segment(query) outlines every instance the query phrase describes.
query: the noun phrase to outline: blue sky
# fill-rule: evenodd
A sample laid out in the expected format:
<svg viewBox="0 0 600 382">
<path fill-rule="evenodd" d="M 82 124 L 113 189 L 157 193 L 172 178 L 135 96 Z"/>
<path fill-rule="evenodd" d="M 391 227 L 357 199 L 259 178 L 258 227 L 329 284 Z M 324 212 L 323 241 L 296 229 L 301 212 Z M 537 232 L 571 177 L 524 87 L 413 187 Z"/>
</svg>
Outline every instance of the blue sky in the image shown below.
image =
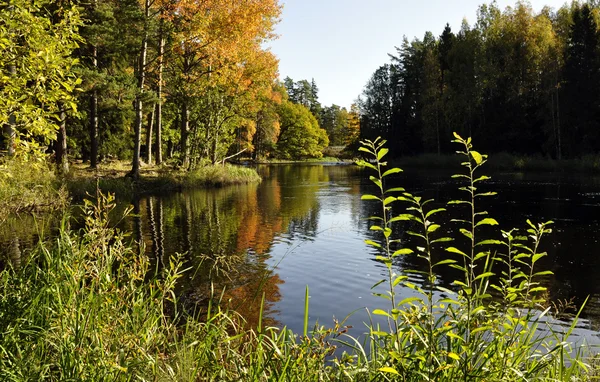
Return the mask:
<svg viewBox="0 0 600 382">
<path fill-rule="evenodd" d="M 405 34 L 411 41 L 415 36 L 422 38 L 427 30 L 439 37 L 447 21 L 456 33 L 465 17 L 472 26 L 476 20 L 476 11 L 482 0 L 282 0 L 284 7 L 281 21 L 275 31 L 281 36 L 270 45 L 273 53 L 279 58 L 280 79 L 290 76 L 295 81 L 314 78 L 319 88 L 319 101 L 328 106 L 334 103 L 348 108 L 361 92 L 372 73 L 381 65 L 388 62 L 388 53 L 395 53 L 395 46 L 400 46 Z M 531 5 L 537 13 L 545 4 L 555 9 L 564 4 L 566 0 L 530 0 Z M 515 1 L 498 0 L 497 4 L 502 10 L 507 6 L 514 6 Z"/>
</svg>

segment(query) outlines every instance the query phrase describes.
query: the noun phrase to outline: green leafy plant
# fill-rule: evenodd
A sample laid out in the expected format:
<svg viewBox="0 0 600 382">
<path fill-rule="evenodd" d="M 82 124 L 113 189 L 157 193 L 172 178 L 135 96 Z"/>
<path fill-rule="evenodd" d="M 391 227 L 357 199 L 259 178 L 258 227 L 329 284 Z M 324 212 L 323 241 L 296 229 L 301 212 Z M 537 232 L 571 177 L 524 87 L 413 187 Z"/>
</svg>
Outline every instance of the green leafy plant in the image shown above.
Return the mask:
<svg viewBox="0 0 600 382">
<path fill-rule="evenodd" d="M 380 233 L 381 240 L 366 240 L 367 244 L 381 252 L 376 258 L 387 267 L 387 277 L 373 286 L 388 285 L 385 293 L 374 293 L 389 302 L 389 309 L 375 309 L 372 314 L 386 317 L 389 323 L 389 331 L 371 325 L 370 337 L 374 348 L 363 377 L 377 369 L 385 379 L 445 381 L 470 380 L 528 380 L 534 378 L 548 379 L 579 375 L 585 372 L 586 366 L 578 357 L 572 358 L 566 344 L 570 331 L 560 336 L 545 322 L 549 309 L 543 308 L 545 288 L 539 282 L 540 277 L 552 273 L 535 267 L 546 254 L 538 249 L 543 237 L 551 232 L 551 222 L 534 224 L 528 220 L 525 234 L 521 235 L 518 230 L 500 231 L 498 222 L 479 206 L 479 200 L 497 193 L 483 190 L 483 185 L 490 177 L 478 174 L 488 157 L 472 149 L 471 138 L 464 139 L 455 133 L 455 142 L 462 147 L 457 153 L 463 157 L 464 172 L 452 176 L 463 183 L 459 189 L 466 197 L 449 201 L 446 208 L 436 205 L 433 200 L 414 195 L 401 188 L 385 188 L 386 178 L 403 170 L 396 168 L 386 169 L 387 165 L 383 160 L 387 153 L 384 140 L 364 141 L 360 149 L 371 157 L 370 161 L 362 160 L 357 164 L 374 172 L 370 178 L 379 193 L 363 195 L 362 200 L 379 202 L 382 215 L 370 217 L 370 229 Z M 450 288 L 443 287 L 437 277 L 442 266 L 459 270 L 463 277 L 453 281 Z M 416 256 L 426 264 L 425 269 L 399 269 L 396 260 L 399 256 Z M 394 238 L 394 224 L 404 223 L 404 231 L 410 239 L 406 243 Z M 424 281 L 422 286 L 410 281 L 410 274 L 420 275 Z M 436 223 L 439 217 L 453 213 L 447 224 Z M 399 301 L 401 290 L 412 290 L 411 296 Z M 446 232 L 451 228 L 457 230 L 453 235 Z"/>
</svg>

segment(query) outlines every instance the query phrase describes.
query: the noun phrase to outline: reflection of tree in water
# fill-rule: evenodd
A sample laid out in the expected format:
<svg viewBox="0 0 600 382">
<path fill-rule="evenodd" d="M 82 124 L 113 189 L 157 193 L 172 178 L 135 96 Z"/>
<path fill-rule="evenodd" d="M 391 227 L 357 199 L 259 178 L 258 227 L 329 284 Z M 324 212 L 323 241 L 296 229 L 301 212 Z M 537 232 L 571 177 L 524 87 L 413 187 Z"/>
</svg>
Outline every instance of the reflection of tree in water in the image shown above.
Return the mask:
<svg viewBox="0 0 600 382">
<path fill-rule="evenodd" d="M 214 289 L 213 296 L 218 297 L 223 293 L 223 303 L 241 313 L 250 325 L 257 325 L 261 298 L 265 295 L 264 313 L 266 317 L 274 315 L 273 306 L 280 299 L 279 286 L 283 281 L 269 269 L 266 261 L 275 237 L 287 232 L 291 227 L 307 236 L 314 235 L 317 229 L 318 217 L 317 193 L 320 182 L 327 182 L 326 174 L 316 165 L 293 174 L 289 168 L 278 168 L 260 184 L 231 187 L 219 189 L 191 191 L 166 197 L 149 197 L 141 200 L 135 207 L 142 215 L 139 221 L 134 217 L 134 231 L 141 232 L 147 249 L 157 261 L 167 262 L 174 253 L 185 253 L 186 267 L 192 268 L 183 279 L 179 294 L 190 304 L 206 304 L 211 296 L 211 282 Z M 279 180 L 279 176 L 290 176 L 294 179 L 283 187 Z"/>
<path fill-rule="evenodd" d="M 15 267 L 19 267 L 25 259 L 29 251 L 42 239 L 51 234 L 51 227 L 58 227 L 59 217 L 53 214 L 47 214 L 34 216 L 27 214 L 8 217 L 0 226 L 0 270 L 9 264 Z"/>
</svg>

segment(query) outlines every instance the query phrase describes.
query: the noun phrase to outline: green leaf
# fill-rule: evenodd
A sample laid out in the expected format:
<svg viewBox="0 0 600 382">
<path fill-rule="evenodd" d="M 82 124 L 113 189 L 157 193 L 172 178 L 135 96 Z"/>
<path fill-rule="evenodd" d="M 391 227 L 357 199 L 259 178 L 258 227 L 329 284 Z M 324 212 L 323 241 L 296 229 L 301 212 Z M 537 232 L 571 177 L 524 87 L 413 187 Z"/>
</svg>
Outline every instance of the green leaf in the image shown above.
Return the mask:
<svg viewBox="0 0 600 382">
<path fill-rule="evenodd" d="M 486 272 L 481 274 L 476 277 L 475 277 L 474 281 L 485 278 L 488 278 L 495 275 L 493 272 Z"/>
<path fill-rule="evenodd" d="M 378 370 L 385 373 L 389 373 L 397 375 L 400 375 L 398 371 L 391 367 L 382 367 L 378 369 Z"/>
<path fill-rule="evenodd" d="M 460 360 L 460 359 L 459 355 L 453 352 L 449 352 L 448 355 L 448 357 L 454 360 Z"/>
<path fill-rule="evenodd" d="M 355 162 L 357 166 L 362 167 L 367 167 L 372 169 L 376 171 L 378 171 L 377 167 L 376 167 L 372 164 L 363 160 L 359 160 Z"/>
<path fill-rule="evenodd" d="M 459 136 L 458 133 L 454 132 L 453 131 L 453 135 L 457 140 L 464 141 L 464 139 Z"/>
<path fill-rule="evenodd" d="M 379 243 L 377 243 L 371 240 L 364 240 L 365 244 L 375 247 L 379 248 L 383 248 L 382 247 Z"/>
<path fill-rule="evenodd" d="M 433 267 L 440 266 L 438 265 L 451 264 L 455 264 L 456 262 L 456 260 L 450 259 L 445 259 L 447 260 L 443 260 L 434 264 Z"/>
<path fill-rule="evenodd" d="M 466 257 L 468 256 L 465 253 L 458 249 L 454 247 L 450 247 L 445 249 L 447 250 L 445 251 L 449 252 L 459 254 Z"/>
<path fill-rule="evenodd" d="M 398 188 L 393 188 L 386 190 L 386 193 L 395 192 L 404 192 L 405 190 L 405 189 L 401 187 L 396 187 Z"/>
<path fill-rule="evenodd" d="M 446 209 L 444 208 L 438 208 L 440 209 L 435 209 L 428 212 L 425 216 L 427 218 L 431 217 L 430 216 L 440 212 L 446 211 Z"/>
<path fill-rule="evenodd" d="M 440 242 L 449 242 L 454 240 L 453 238 L 447 237 L 443 237 L 431 241 L 432 244 Z"/>
<path fill-rule="evenodd" d="M 386 206 L 395 201 L 397 201 L 397 198 L 390 196 L 391 197 L 387 197 L 383 202 L 383 205 Z"/>
<path fill-rule="evenodd" d="M 484 240 L 479 242 L 475 244 L 476 246 L 483 245 L 501 245 L 506 244 L 501 241 L 492 239 L 487 239 L 489 240 Z"/>
<path fill-rule="evenodd" d="M 409 297 L 404 299 L 397 304 L 397 306 L 401 306 L 415 301 L 421 301 L 422 303 L 422 299 L 417 297 Z"/>
<path fill-rule="evenodd" d="M 497 192 L 487 192 L 483 193 L 479 193 L 475 194 L 475 197 L 484 196 L 493 196 L 497 195 Z"/>
<path fill-rule="evenodd" d="M 370 153 L 370 154 L 374 155 L 374 153 L 370 150 L 365 147 L 359 147 L 358 150 L 364 152 Z"/>
<path fill-rule="evenodd" d="M 538 253 L 534 255 L 532 259 L 532 263 L 536 263 L 537 261 L 543 257 L 547 256 L 547 253 L 545 252 L 543 253 Z"/>
<path fill-rule="evenodd" d="M 404 248 L 397 250 L 391 255 L 394 257 L 401 255 L 408 255 L 413 253 L 414 252 L 412 249 L 408 248 Z"/>
<path fill-rule="evenodd" d="M 439 229 L 441 226 L 437 224 L 433 224 L 429 226 L 428 225 L 427 231 L 428 233 L 432 233 Z"/>
<path fill-rule="evenodd" d="M 376 200 L 381 201 L 381 199 L 374 195 L 366 194 L 361 196 L 361 200 Z"/>
<path fill-rule="evenodd" d="M 383 149 L 380 149 L 377 155 L 377 160 L 380 161 L 389 151 L 389 149 L 385 148 L 381 148 Z"/>
<path fill-rule="evenodd" d="M 475 161 L 477 165 L 481 164 L 483 160 L 483 158 L 481 154 L 479 152 L 475 151 L 470 151 L 471 155 Z"/>
<path fill-rule="evenodd" d="M 493 225 L 491 226 L 499 225 L 499 224 L 495 219 L 491 218 L 485 218 L 478 222 L 477 222 L 475 226 L 477 227 L 483 225 Z"/>
<path fill-rule="evenodd" d="M 471 240 L 473 239 L 473 235 L 472 234 L 469 230 L 462 228 L 458 231 L 460 231 L 460 233 L 467 237 L 467 238 Z"/>
<path fill-rule="evenodd" d="M 399 168 L 391 168 L 383 173 L 382 177 L 385 177 L 389 175 L 402 172 L 403 170 Z"/>
<path fill-rule="evenodd" d="M 387 312 L 384 311 L 380 309 L 375 309 L 372 313 L 375 315 L 381 315 L 383 316 L 390 317 L 391 319 L 391 315 Z"/>
<path fill-rule="evenodd" d="M 370 176 L 370 180 L 375 184 L 381 189 L 382 189 L 382 184 L 381 180 L 373 176 Z"/>
</svg>

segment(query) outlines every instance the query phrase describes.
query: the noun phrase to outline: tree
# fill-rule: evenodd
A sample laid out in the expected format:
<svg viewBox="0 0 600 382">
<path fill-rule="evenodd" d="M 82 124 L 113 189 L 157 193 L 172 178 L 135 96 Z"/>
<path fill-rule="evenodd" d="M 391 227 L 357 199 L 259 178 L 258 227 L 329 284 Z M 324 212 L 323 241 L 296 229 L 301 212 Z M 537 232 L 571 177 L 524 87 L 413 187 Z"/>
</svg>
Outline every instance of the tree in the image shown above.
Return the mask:
<svg viewBox="0 0 600 382">
<path fill-rule="evenodd" d="M 282 102 L 278 109 L 281 131 L 277 145 L 277 149 L 279 154 L 282 158 L 293 159 L 301 158 L 322 157 L 322 150 L 329 145 L 326 131 L 320 128 L 317 121 L 308 108 L 300 104 L 296 104 L 286 100 Z"/>
<path fill-rule="evenodd" d="M 77 61 L 71 54 L 80 40 L 77 29 L 81 22 L 77 8 L 68 6 L 51 8 L 52 2 L 43 0 L 27 1 L 15 0 L 0 3 L 0 91 L 0 125 L 6 126 L 4 138 L 5 148 L 9 155 L 17 155 L 23 158 L 40 157 L 50 142 L 55 140 L 66 111 L 76 111 L 77 107 L 74 101 L 74 91 L 81 81 L 74 75 L 73 68 Z"/>
</svg>

